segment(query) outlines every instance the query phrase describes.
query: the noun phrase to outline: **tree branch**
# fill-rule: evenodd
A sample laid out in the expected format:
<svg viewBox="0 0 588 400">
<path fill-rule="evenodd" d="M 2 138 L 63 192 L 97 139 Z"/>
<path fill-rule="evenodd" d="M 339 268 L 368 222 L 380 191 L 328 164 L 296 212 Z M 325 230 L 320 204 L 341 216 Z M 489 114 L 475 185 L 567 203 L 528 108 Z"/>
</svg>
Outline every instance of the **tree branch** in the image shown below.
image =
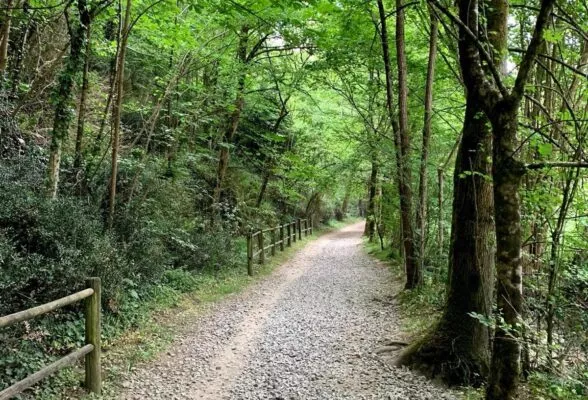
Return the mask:
<svg viewBox="0 0 588 400">
<path fill-rule="evenodd" d="M 533 35 L 525 53 L 516 78 L 514 86 L 511 93 L 511 99 L 518 103 L 522 98 L 524 94 L 524 87 L 528 79 L 530 72 L 539 52 L 540 47 L 544 40 L 543 35 L 545 29 L 549 22 L 549 18 L 553 9 L 555 0 L 543 0 L 541 3 L 541 8 L 538 15 Z"/>
<path fill-rule="evenodd" d="M 501 94 L 506 97 L 508 95 L 508 91 L 502 82 L 500 75 L 494 64 L 491 56 L 487 52 L 478 38 L 460 18 L 456 17 L 453 13 L 443 6 L 436 0 L 428 0 L 428 2 L 432 4 L 444 14 L 453 22 L 459 26 L 470 38 L 472 40 L 480 54 L 486 63 Z M 551 1 L 555 0 L 548 0 Z"/>
<path fill-rule="evenodd" d="M 535 170 L 547 168 L 588 168 L 588 162 L 565 162 L 540 162 L 527 164 L 525 167 L 528 170 Z"/>
<path fill-rule="evenodd" d="M 576 74 L 588 79 L 588 73 L 584 73 L 579 69 L 575 67 L 570 65 L 563 61 L 555 57 L 545 54 L 538 54 L 537 56 L 539 57 L 548 59 L 555 62 L 560 65 L 570 70 Z M 526 53 L 526 51 L 521 49 L 515 48 L 509 48 L 509 52 L 510 51 L 518 53 Z"/>
</svg>

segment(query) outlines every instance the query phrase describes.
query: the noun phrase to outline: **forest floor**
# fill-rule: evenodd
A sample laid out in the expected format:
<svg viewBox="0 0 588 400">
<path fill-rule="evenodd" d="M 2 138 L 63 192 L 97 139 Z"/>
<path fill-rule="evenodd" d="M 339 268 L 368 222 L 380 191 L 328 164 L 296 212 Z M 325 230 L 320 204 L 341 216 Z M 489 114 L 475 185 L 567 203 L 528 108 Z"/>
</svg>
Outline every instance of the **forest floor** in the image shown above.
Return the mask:
<svg viewBox="0 0 588 400">
<path fill-rule="evenodd" d="M 121 399 L 382 399 L 455 399 L 458 395 L 406 370 L 391 365 L 396 347 L 391 345 L 400 329 L 392 297 L 401 289 L 389 268 L 367 255 L 362 247 L 363 223 L 358 223 L 326 235 L 308 244 L 269 276 L 255 283 L 245 291 L 231 296 L 213 305 L 206 312 L 186 318 L 179 326 L 180 331 L 167 351 L 151 362 L 137 366 L 122 384 Z"/>
</svg>

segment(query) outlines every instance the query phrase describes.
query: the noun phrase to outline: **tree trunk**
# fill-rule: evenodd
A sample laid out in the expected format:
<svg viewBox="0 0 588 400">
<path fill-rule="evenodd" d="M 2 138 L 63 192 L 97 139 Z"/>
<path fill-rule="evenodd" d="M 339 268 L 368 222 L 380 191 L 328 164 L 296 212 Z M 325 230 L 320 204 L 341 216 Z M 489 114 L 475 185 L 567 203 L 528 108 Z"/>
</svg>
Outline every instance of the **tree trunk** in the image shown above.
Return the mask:
<svg viewBox="0 0 588 400">
<path fill-rule="evenodd" d="M 518 384 L 520 376 L 521 338 L 521 319 L 523 303 L 522 284 L 521 243 L 521 222 L 519 189 L 526 170 L 524 164 L 516 158 L 518 121 L 518 112 L 524 92 L 524 87 L 543 41 L 543 32 L 551 19 L 551 14 L 555 0 L 542 0 L 532 37 L 520 66 L 513 89 L 508 95 L 504 94 L 500 100 L 487 102 L 486 113 L 491 121 L 494 139 L 493 146 L 493 164 L 492 177 L 494 185 L 494 194 L 497 252 L 496 263 L 498 280 L 497 291 L 497 306 L 503 317 L 505 326 L 499 325 L 496 330 L 493 345 L 491 372 L 486 395 L 487 400 L 510 400 L 516 398 Z M 508 3 L 503 0 L 494 0 L 493 9 L 499 16 L 499 20 L 494 27 L 488 27 L 494 32 L 501 32 L 501 46 L 492 43 L 497 53 L 506 53 L 508 9 Z M 466 0 L 462 0 L 461 9 L 467 9 Z M 487 92 L 478 89 L 478 94 L 482 97 Z"/>
<path fill-rule="evenodd" d="M 341 209 L 343 216 L 344 219 L 348 211 L 350 197 L 351 193 L 351 188 L 349 183 L 346 188 L 344 197 Z"/>
<path fill-rule="evenodd" d="M 546 326 L 548 353 L 548 365 L 550 369 L 554 369 L 553 358 L 553 337 L 555 325 L 555 317 L 556 305 L 555 301 L 560 271 L 559 261 L 560 253 L 560 247 L 563 241 L 563 235 L 569 209 L 573 202 L 578 188 L 580 169 L 578 168 L 566 172 L 566 176 L 562 193 L 562 200 L 558 215 L 558 218 L 551 234 L 551 244 L 549 264 L 547 300 L 546 309 Z M 581 150 L 577 149 L 575 158 L 581 158 Z"/>
<path fill-rule="evenodd" d="M 270 157 L 269 161 L 266 162 L 263 173 L 263 178 L 261 187 L 259 195 L 256 203 L 256 207 L 260 207 L 262 203 L 270 178 L 271 178 L 273 165 L 276 162 Z M 282 101 L 279 114 L 272 128 L 272 132 L 277 134 L 279 130 L 282 123 L 289 113 L 287 109 L 287 104 L 291 96 L 288 96 L 284 101 L 280 95 L 281 103 Z M 276 86 L 276 87 L 279 92 L 279 86 Z"/>
<path fill-rule="evenodd" d="M 263 174 L 261 187 L 260 190 L 256 204 L 257 209 L 261 206 L 269 180 L 270 176 L 270 172 L 266 170 Z"/>
<path fill-rule="evenodd" d="M 514 159 L 518 119 L 518 104 L 514 105 L 505 104 L 503 108 L 498 106 L 498 112 L 490 117 L 495 137 L 493 153 L 493 172 L 497 250 L 496 266 L 498 279 L 497 292 L 497 306 L 504 319 L 511 329 L 497 328 L 495 332 L 491 373 L 487 396 L 488 399 L 514 399 L 520 375 L 520 355 L 521 347 L 519 342 L 522 305 L 521 227 L 520 216 L 520 197 L 518 191 L 525 171 L 522 163 Z"/>
<path fill-rule="evenodd" d="M 57 197 L 62 146 L 63 141 L 67 139 L 72 115 L 70 109 L 70 105 L 75 82 L 76 78 L 80 71 L 83 64 L 83 50 L 87 27 L 82 20 L 83 13 L 87 12 L 87 5 L 85 0 L 78 0 L 79 19 L 73 22 L 74 26 L 69 26 L 70 36 L 70 53 L 64 69 L 59 76 L 56 97 L 55 113 L 52 132 L 48 165 L 46 188 L 47 196 L 53 199 Z"/>
<path fill-rule="evenodd" d="M 394 115 L 392 81 L 392 75 L 389 50 L 386 15 L 382 0 L 377 0 L 380 20 L 380 36 L 383 52 L 383 57 L 386 79 L 386 104 L 390 120 L 393 127 L 396 157 L 398 189 L 400 201 L 402 251 L 404 258 L 407 277 L 405 288 L 409 289 L 420 285 L 422 278 L 422 273 L 417 261 L 412 218 L 412 192 L 410 184 L 411 177 L 408 156 L 410 143 L 408 135 L 407 106 L 406 63 L 404 52 L 404 14 L 401 8 L 397 13 L 397 38 L 396 37 L 399 68 L 399 82 L 399 102 L 400 116 L 399 121 L 401 126 L 397 123 Z M 396 1 L 401 4 L 401 0 Z"/>
<path fill-rule="evenodd" d="M 102 116 L 97 135 L 94 140 L 91 152 L 92 157 L 98 157 L 99 155 L 104 133 L 108 119 L 109 113 L 116 90 L 116 86 L 115 82 L 118 76 L 117 67 L 117 61 L 119 57 L 120 47 L 120 43 L 117 43 L 117 48 L 113 59 L 110 63 L 109 74 L 109 89 L 107 99 L 103 109 Z"/>
<path fill-rule="evenodd" d="M 213 195 L 213 202 L 215 205 L 220 202 L 222 189 L 229 161 L 229 147 L 233 140 L 238 128 L 242 111 L 244 106 L 244 100 L 245 82 L 247 73 L 245 69 L 247 62 L 247 49 L 250 29 L 248 25 L 243 25 L 240 32 L 240 38 L 237 53 L 237 58 L 240 64 L 239 76 L 236 99 L 234 105 L 234 109 L 230 117 L 229 123 L 225 132 L 224 139 L 225 143 L 222 144 L 220 150 L 216 184 Z"/>
<path fill-rule="evenodd" d="M 400 139 L 402 184 L 403 188 L 400 194 L 402 221 L 402 226 L 406 272 L 407 278 L 405 289 L 412 289 L 422 285 L 422 271 L 415 239 L 412 208 L 413 200 L 411 184 L 410 151 L 410 135 L 408 119 L 408 101 L 407 64 L 405 50 L 404 13 L 403 0 L 396 0 L 396 52 L 398 79 L 399 135 Z"/>
<path fill-rule="evenodd" d="M 376 156 L 372 156 L 372 164 L 370 177 L 369 184 L 368 199 L 367 212 L 366 225 L 364 235 L 368 237 L 370 242 L 372 242 L 374 238 L 376 226 L 376 198 L 377 184 L 378 166 Z"/>
<path fill-rule="evenodd" d="M 437 201 L 438 211 L 438 219 L 437 226 L 438 224 L 437 241 L 439 255 L 443 255 L 444 237 L 443 221 L 444 217 L 443 209 L 444 193 L 444 171 L 442 168 L 438 168 L 437 172 L 438 188 L 438 197 Z"/>
<path fill-rule="evenodd" d="M 419 202 L 416 217 L 417 221 L 419 253 L 420 268 L 423 269 L 423 264 L 425 248 L 426 223 L 427 219 L 427 191 L 428 187 L 427 176 L 427 168 L 429 145 L 431 133 L 431 128 L 433 97 L 433 85 L 435 73 L 435 63 L 437 47 L 438 26 L 438 22 L 432 10 L 429 8 L 430 22 L 429 55 L 425 89 L 424 118 L 420 169 L 419 174 Z"/>
<path fill-rule="evenodd" d="M 127 43 L 130 32 L 130 24 L 132 0 L 127 0 L 124 18 L 121 28 L 119 40 L 120 42 L 116 69 L 117 73 L 114 84 L 116 85 L 116 97 L 113 106 L 113 113 L 112 117 L 113 121 L 112 144 L 111 163 L 111 172 L 109 186 L 109 208 L 107 226 L 112 229 L 114 218 L 116 202 L 116 191 L 118 168 L 118 160 L 120 137 L 120 119 L 122 106 L 125 60 Z"/>
<path fill-rule="evenodd" d="M 8 52 L 11 22 L 12 18 L 12 14 L 13 0 L 6 0 L 4 7 L 5 7 L 5 12 L 3 17 L 2 25 L 0 29 L 0 76 L 2 86 L 4 82 L 6 68 L 8 60 Z"/>
<path fill-rule="evenodd" d="M 492 292 L 494 277 L 494 255 L 493 238 L 494 232 L 492 183 L 486 178 L 492 173 L 489 159 L 491 152 L 491 135 L 486 118 L 472 97 L 468 96 L 462 139 L 457 155 L 454 173 L 454 190 L 451 238 L 449 260 L 449 288 L 445 311 L 433 332 L 408 348 L 399 359 L 400 364 L 411 366 L 433 376 L 438 376 L 449 384 L 480 385 L 489 372 L 490 348 L 490 333 L 489 328 L 467 314 L 474 313 L 489 317 L 492 313 Z"/>
<path fill-rule="evenodd" d="M 83 159 L 82 152 L 84 131 L 85 129 L 86 105 L 89 88 L 89 73 L 91 44 L 91 21 L 89 13 L 86 20 L 87 22 L 86 41 L 84 53 L 84 66 L 82 78 L 82 83 L 79 106 L 77 127 L 75 145 L 74 168 L 77 172 L 81 170 Z"/>
<path fill-rule="evenodd" d="M 19 27 L 18 39 L 13 45 L 14 50 L 13 59 L 9 61 L 12 65 L 10 66 L 11 84 L 11 96 L 17 99 L 19 91 L 21 76 L 25 54 L 29 38 L 29 36 L 35 32 L 36 28 L 36 21 L 31 16 L 29 11 L 23 10 L 23 15 Z"/>
</svg>

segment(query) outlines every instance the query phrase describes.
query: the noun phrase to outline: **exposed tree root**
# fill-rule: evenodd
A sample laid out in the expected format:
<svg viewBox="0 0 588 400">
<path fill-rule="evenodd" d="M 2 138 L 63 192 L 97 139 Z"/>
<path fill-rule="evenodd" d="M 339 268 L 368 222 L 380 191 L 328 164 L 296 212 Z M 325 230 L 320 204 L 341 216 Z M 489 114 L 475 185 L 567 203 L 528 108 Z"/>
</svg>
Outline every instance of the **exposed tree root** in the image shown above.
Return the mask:
<svg viewBox="0 0 588 400">
<path fill-rule="evenodd" d="M 403 350 L 396 362 L 397 365 L 405 366 L 418 371 L 430 378 L 438 378 L 450 386 L 463 385 L 479 386 L 483 384 L 488 372 L 488 352 L 477 358 L 472 355 L 471 348 L 477 344 L 470 343 L 472 339 L 449 334 L 442 329 L 437 328 L 423 338 L 413 343 Z"/>
</svg>

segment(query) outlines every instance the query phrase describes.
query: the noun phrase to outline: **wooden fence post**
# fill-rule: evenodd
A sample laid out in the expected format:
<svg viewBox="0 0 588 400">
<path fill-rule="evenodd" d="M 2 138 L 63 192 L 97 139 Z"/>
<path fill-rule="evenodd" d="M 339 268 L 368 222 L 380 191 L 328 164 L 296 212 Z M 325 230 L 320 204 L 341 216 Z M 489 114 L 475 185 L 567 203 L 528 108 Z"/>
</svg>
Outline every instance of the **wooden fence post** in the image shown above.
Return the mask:
<svg viewBox="0 0 588 400">
<path fill-rule="evenodd" d="M 312 236 L 313 232 L 313 220 L 311 216 L 310 221 L 310 233 Z"/>
<path fill-rule="evenodd" d="M 252 234 L 250 231 L 247 235 L 247 271 L 249 276 L 253 276 L 253 245 Z"/>
<path fill-rule="evenodd" d="M 293 231 L 293 242 L 296 243 L 297 241 L 297 230 L 296 221 L 295 221 L 291 223 Z"/>
<path fill-rule="evenodd" d="M 308 230 L 308 219 L 305 219 L 304 224 L 305 237 L 307 237 L 309 233 Z"/>
<path fill-rule="evenodd" d="M 291 247 L 291 229 L 291 225 L 289 222 L 287 225 L 286 223 L 287 237 L 287 246 L 290 247 Z"/>
<path fill-rule="evenodd" d="M 264 264 L 265 262 L 264 240 L 263 233 L 264 233 L 262 228 L 258 236 L 258 244 L 260 252 L 260 264 Z"/>
<path fill-rule="evenodd" d="M 94 277 L 87 280 L 87 287 L 93 289 L 94 293 L 85 300 L 85 340 L 87 345 L 89 344 L 93 346 L 93 350 L 85 356 L 85 386 L 91 392 L 100 395 L 102 383 L 101 360 L 101 284 L 100 278 Z"/>
<path fill-rule="evenodd" d="M 284 226 L 283 224 L 279 226 L 280 232 L 280 251 L 284 251 L 284 245 L 285 247 L 284 241 L 285 237 L 284 236 Z"/>
<path fill-rule="evenodd" d="M 276 230 L 277 228 L 274 227 L 271 232 L 272 235 L 271 236 L 272 243 L 271 252 L 272 257 L 275 256 L 276 252 Z"/>
<path fill-rule="evenodd" d="M 300 218 L 298 218 L 297 221 L 298 227 L 298 231 L 299 239 L 302 240 L 302 223 Z"/>
</svg>

